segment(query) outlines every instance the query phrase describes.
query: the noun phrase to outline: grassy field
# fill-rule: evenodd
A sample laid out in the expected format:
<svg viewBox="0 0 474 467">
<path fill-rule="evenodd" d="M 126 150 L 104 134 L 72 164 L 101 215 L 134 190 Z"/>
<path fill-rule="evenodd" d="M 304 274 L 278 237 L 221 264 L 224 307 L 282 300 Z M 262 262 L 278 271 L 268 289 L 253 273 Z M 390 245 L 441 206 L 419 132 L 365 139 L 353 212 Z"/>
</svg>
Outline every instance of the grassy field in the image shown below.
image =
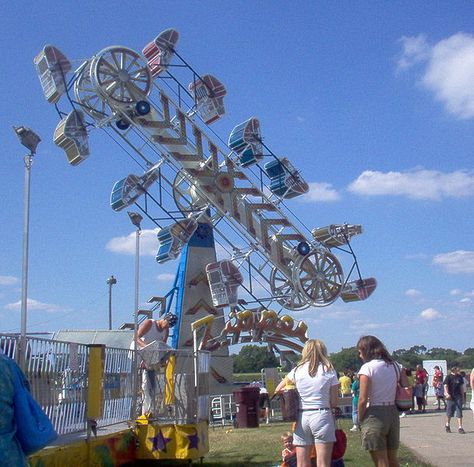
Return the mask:
<svg viewBox="0 0 474 467">
<path fill-rule="evenodd" d="M 233 429 L 229 427 L 222 427 L 210 428 L 209 434 L 210 450 L 204 461 L 203 465 L 209 467 L 266 467 L 279 465 L 282 446 L 280 439 L 281 434 L 290 429 L 290 423 L 273 423 L 269 425 L 262 425 L 258 428 L 250 429 Z M 347 434 L 348 442 L 348 447 L 344 458 L 346 467 L 369 467 L 373 465 L 367 452 L 360 447 L 360 434 L 349 432 L 351 424 L 349 420 L 341 420 L 341 426 Z M 403 446 L 399 452 L 400 463 L 401 467 L 429 467 L 429 464 L 418 461 L 413 453 Z"/>
</svg>

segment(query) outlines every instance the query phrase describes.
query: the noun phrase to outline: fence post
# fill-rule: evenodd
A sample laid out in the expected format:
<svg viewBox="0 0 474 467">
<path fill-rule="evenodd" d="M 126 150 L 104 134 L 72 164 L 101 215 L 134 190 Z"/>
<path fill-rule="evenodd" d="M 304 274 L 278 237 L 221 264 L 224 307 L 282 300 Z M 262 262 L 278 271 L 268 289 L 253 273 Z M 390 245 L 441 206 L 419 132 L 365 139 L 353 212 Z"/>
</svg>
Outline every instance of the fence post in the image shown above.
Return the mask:
<svg viewBox="0 0 474 467">
<path fill-rule="evenodd" d="M 101 344 L 88 344 L 89 351 L 88 370 L 87 404 L 86 408 L 87 428 L 87 436 L 90 437 L 91 431 L 96 433 L 96 420 L 102 416 L 104 400 L 104 380 L 105 358 L 105 345 Z"/>
</svg>

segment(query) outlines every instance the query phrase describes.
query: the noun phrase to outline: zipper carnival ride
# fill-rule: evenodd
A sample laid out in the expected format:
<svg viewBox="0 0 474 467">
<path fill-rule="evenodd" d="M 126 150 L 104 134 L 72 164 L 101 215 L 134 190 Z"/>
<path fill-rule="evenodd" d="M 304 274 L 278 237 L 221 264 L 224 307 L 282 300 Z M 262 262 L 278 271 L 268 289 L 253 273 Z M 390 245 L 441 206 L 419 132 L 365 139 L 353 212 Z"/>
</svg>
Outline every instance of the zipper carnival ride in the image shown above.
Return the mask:
<svg viewBox="0 0 474 467">
<path fill-rule="evenodd" d="M 362 232 L 362 225 L 337 224 L 309 229 L 288 209 L 287 200 L 305 194 L 309 188 L 301 174 L 286 157 L 278 157 L 263 141 L 259 120 L 253 117 L 235 126 L 226 140 L 221 139 L 210 126 L 225 114 L 226 87 L 212 74 L 200 75 L 176 50 L 179 33 L 169 28 L 144 47 L 141 54 L 124 46 L 107 47 L 83 62 L 73 72 L 71 62 L 57 47 L 47 44 L 34 60 L 46 100 L 56 106 L 60 121 L 54 133 L 54 142 L 65 151 L 69 165 L 79 165 L 91 154 L 88 136 L 91 131 L 101 130 L 114 140 L 136 168 L 112 186 L 110 206 L 116 213 L 134 205 L 158 231 L 156 261 L 160 264 L 179 258 L 176 279 L 159 313 L 170 310 L 173 302 L 179 321 L 172 336 L 172 347 L 212 350 L 210 370 L 212 378 L 211 392 L 222 393 L 231 380 L 232 366 L 228 351 L 228 345 L 245 342 L 266 342 L 283 356 L 282 346 L 298 352 L 307 339 L 305 323 L 283 313 L 331 305 L 339 297 L 345 302 L 366 300 L 376 288 L 375 278 L 362 278 L 350 239 Z"/>
</svg>

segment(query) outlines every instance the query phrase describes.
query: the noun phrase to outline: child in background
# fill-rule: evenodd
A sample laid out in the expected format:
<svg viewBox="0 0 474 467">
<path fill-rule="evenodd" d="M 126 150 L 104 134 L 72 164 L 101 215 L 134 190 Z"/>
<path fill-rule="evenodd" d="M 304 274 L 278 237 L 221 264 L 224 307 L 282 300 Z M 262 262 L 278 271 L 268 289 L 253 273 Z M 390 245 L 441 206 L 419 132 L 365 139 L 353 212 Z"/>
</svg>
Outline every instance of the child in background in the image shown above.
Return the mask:
<svg viewBox="0 0 474 467">
<path fill-rule="evenodd" d="M 349 431 L 354 432 L 360 430 L 360 427 L 358 417 L 358 411 L 359 389 L 359 379 L 358 374 L 354 374 L 354 380 L 351 387 L 352 401 L 352 415 L 353 427 Z"/>
<path fill-rule="evenodd" d="M 285 432 L 281 437 L 284 447 L 282 451 L 282 462 L 281 467 L 296 467 L 297 463 L 296 458 L 296 448 L 293 443 L 293 434 L 290 432 Z"/>
</svg>

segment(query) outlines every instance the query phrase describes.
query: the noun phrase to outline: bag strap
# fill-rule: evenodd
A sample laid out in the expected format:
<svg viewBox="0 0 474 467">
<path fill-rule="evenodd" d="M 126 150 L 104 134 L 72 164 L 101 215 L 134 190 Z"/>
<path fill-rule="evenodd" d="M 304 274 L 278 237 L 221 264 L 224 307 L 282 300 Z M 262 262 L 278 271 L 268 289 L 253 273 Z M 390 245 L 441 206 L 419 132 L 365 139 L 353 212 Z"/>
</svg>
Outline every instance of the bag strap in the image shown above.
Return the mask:
<svg viewBox="0 0 474 467">
<path fill-rule="evenodd" d="M 393 366 L 396 374 L 397 379 L 397 383 L 400 387 L 401 385 L 401 373 L 400 368 L 399 368 L 397 363 L 395 362 L 393 362 Z"/>
</svg>

